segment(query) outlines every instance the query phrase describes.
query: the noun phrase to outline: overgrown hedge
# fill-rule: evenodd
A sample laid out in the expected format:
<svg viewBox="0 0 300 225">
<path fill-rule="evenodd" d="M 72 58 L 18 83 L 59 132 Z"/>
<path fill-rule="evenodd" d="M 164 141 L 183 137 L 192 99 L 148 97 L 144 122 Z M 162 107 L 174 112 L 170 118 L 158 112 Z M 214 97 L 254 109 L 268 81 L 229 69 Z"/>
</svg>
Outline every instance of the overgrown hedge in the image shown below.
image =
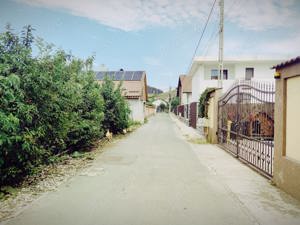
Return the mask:
<svg viewBox="0 0 300 225">
<path fill-rule="evenodd" d="M 71 55 L 62 50 L 53 50 L 52 46 L 40 40 L 35 40 L 32 34 L 33 29 L 29 26 L 25 27 L 20 35 L 14 34 L 8 25 L 5 32 L 0 35 L 0 186 L 15 184 L 22 180 L 25 176 L 34 172 L 37 165 L 47 163 L 50 156 L 69 150 L 70 152 L 90 146 L 96 140 L 102 137 L 106 128 L 116 132 L 128 127 L 128 107 L 121 95 L 121 89 L 117 88 L 107 97 L 107 89 L 114 88 L 112 81 L 106 80 L 102 86 L 95 82 L 95 74 L 92 70 L 93 58 L 82 60 Z M 32 57 L 32 46 L 35 42 L 38 48 L 38 56 Z"/>
</svg>

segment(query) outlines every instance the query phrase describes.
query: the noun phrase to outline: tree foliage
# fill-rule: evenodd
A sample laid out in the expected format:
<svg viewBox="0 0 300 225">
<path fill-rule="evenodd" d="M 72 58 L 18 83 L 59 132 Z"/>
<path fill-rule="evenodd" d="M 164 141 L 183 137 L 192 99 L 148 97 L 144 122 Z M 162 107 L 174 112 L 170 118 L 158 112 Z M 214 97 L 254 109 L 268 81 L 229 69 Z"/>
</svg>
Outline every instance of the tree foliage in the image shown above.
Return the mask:
<svg viewBox="0 0 300 225">
<path fill-rule="evenodd" d="M 174 97 L 171 101 L 171 111 L 174 111 L 177 107 L 179 104 L 179 98 L 178 97 Z"/>
<path fill-rule="evenodd" d="M 208 103 L 210 96 L 211 92 L 216 89 L 214 88 L 206 88 L 204 92 L 201 95 L 199 99 L 199 103 L 198 107 L 199 117 L 202 118 L 206 118 L 208 117 L 207 112 L 208 114 L 207 109 Z"/>
<path fill-rule="evenodd" d="M 122 132 L 122 130 L 128 128 L 129 124 L 129 120 L 130 110 L 128 104 L 122 96 L 122 83 L 118 84 L 120 85 L 115 85 L 111 79 L 107 76 L 105 76 L 104 80 L 101 87 L 101 94 L 105 103 L 104 106 L 104 114 L 103 127 L 104 129 L 114 133 Z"/>
<path fill-rule="evenodd" d="M 128 107 L 121 93 L 120 87 L 114 88 L 108 79 L 101 87 L 95 80 L 95 74 L 92 70 L 93 58 L 81 60 L 62 50 L 54 50 L 52 45 L 47 44 L 39 39 L 35 39 L 32 33 L 34 29 L 30 26 L 25 26 L 20 35 L 14 33 L 8 25 L 6 31 L 0 35 L 0 185 L 17 183 L 26 175 L 31 173 L 38 164 L 47 163 L 49 156 L 68 150 L 70 152 L 90 145 L 96 140 L 103 137 L 104 129 L 110 129 L 114 132 L 118 132 L 128 126 Z M 32 57 L 32 44 L 37 43 L 39 52 L 36 57 Z"/>
</svg>

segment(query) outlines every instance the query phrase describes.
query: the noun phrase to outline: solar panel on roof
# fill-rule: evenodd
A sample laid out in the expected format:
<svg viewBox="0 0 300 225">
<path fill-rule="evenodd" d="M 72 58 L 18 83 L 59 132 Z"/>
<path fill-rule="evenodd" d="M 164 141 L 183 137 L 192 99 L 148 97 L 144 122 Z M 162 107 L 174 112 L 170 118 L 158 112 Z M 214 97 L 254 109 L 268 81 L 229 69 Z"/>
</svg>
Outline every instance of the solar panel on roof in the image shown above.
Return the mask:
<svg viewBox="0 0 300 225">
<path fill-rule="evenodd" d="M 126 71 L 124 76 L 124 80 L 128 81 L 131 80 L 132 80 L 132 78 L 133 72 L 131 71 Z"/>
<path fill-rule="evenodd" d="M 141 80 L 142 77 L 144 73 L 144 71 L 101 71 L 96 73 L 96 79 L 101 80 L 102 80 L 106 77 L 104 76 L 108 76 L 110 79 L 118 81 L 122 80 L 131 81 L 136 81 Z"/>
<path fill-rule="evenodd" d="M 99 80 L 103 80 L 104 76 L 104 72 L 97 72 L 96 75 L 96 79 Z"/>
<path fill-rule="evenodd" d="M 143 71 L 138 71 L 134 72 L 134 74 L 132 80 L 135 81 L 141 80 L 143 73 Z"/>
<path fill-rule="evenodd" d="M 123 78 L 124 71 L 117 71 L 115 74 L 115 80 L 118 81 L 122 80 Z"/>
<path fill-rule="evenodd" d="M 110 71 L 108 74 L 108 75 L 110 78 L 110 79 L 114 80 L 115 78 L 114 79 L 115 71 Z"/>
</svg>

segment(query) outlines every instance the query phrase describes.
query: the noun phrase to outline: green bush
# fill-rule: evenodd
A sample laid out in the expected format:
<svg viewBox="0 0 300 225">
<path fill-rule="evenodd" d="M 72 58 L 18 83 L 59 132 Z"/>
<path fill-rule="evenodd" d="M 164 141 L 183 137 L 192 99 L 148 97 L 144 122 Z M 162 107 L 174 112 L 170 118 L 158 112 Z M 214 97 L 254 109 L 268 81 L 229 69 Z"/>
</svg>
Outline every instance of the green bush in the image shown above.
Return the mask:
<svg viewBox="0 0 300 225">
<path fill-rule="evenodd" d="M 34 40 L 31 26 L 25 27 L 21 36 L 13 33 L 9 26 L 0 36 L 0 186 L 4 184 L 14 184 L 22 180 L 24 176 L 31 173 L 38 164 L 47 163 L 49 157 L 66 150 L 73 151 L 92 144 L 95 140 L 103 136 L 103 122 L 104 116 L 103 112 L 105 108 L 101 93 L 103 89 L 95 81 L 95 75 L 92 69 L 93 58 L 83 61 L 61 50 L 53 50 L 51 46 L 41 41 L 37 41 L 39 52 L 37 57 L 32 57 L 32 44 Z M 120 107 L 124 103 L 120 101 L 116 104 Z M 123 121 L 116 123 L 116 127 L 122 122 L 127 124 Z M 122 118 L 126 116 L 120 112 Z"/>
<path fill-rule="evenodd" d="M 171 111 L 174 111 L 177 107 L 179 104 L 179 99 L 180 98 L 176 97 L 172 99 L 171 102 Z"/>
<path fill-rule="evenodd" d="M 109 76 L 105 76 L 104 80 L 101 86 L 101 94 L 103 98 L 104 102 L 104 112 L 103 129 L 108 130 L 113 133 L 119 133 L 123 131 L 123 129 L 125 129 L 129 127 L 129 123 L 130 119 L 129 120 L 130 110 L 128 104 L 122 95 L 122 83 L 121 83 L 117 86 L 115 86 L 112 80 L 107 77 Z"/>
<path fill-rule="evenodd" d="M 208 103 L 210 96 L 211 92 L 216 89 L 214 88 L 206 88 L 202 94 L 201 95 L 199 99 L 198 109 L 198 113 L 199 113 L 198 117 L 202 118 L 206 118 L 208 117 L 207 113 L 209 112 L 207 112 L 208 108 L 207 110 Z"/>
</svg>

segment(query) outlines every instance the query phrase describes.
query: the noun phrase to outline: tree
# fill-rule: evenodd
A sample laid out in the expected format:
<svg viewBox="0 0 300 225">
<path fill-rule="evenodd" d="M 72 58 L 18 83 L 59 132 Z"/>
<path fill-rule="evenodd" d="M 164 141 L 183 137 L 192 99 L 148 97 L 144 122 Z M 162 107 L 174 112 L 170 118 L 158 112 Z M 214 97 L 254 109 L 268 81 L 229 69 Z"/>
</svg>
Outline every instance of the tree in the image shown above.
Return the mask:
<svg viewBox="0 0 300 225">
<path fill-rule="evenodd" d="M 174 111 L 177 107 L 179 104 L 179 99 L 180 98 L 176 97 L 172 99 L 171 102 L 171 111 Z"/>
<path fill-rule="evenodd" d="M 166 104 L 162 102 L 161 104 L 160 102 L 160 106 L 159 104 L 157 111 L 160 112 L 165 112 L 166 108 L 167 110 L 167 105 Z"/>
<path fill-rule="evenodd" d="M 29 26 L 25 27 L 21 37 L 13 33 L 11 28 L 7 25 L 7 30 L 0 35 L 0 184 L 14 184 L 21 180 L 28 174 L 32 173 L 37 165 L 48 162 L 49 156 L 68 150 L 70 152 L 92 144 L 96 140 L 102 137 L 104 133 L 102 125 L 104 104 L 100 87 L 95 80 L 95 74 L 92 70 L 93 56 L 85 61 L 78 59 L 62 50 L 52 50 L 50 45 L 39 42 L 40 51 L 37 57 L 32 56 L 32 45 L 35 39 L 32 33 L 33 29 Z"/>
<path fill-rule="evenodd" d="M 104 102 L 104 114 L 103 127 L 105 130 L 109 130 L 110 132 L 117 133 L 122 132 L 123 129 L 128 128 L 129 124 L 129 120 L 130 110 L 128 104 L 125 99 L 122 95 L 122 83 L 120 83 L 116 88 L 112 80 L 107 76 L 105 76 L 104 80 L 101 86 L 101 94 L 103 98 Z"/>
</svg>

